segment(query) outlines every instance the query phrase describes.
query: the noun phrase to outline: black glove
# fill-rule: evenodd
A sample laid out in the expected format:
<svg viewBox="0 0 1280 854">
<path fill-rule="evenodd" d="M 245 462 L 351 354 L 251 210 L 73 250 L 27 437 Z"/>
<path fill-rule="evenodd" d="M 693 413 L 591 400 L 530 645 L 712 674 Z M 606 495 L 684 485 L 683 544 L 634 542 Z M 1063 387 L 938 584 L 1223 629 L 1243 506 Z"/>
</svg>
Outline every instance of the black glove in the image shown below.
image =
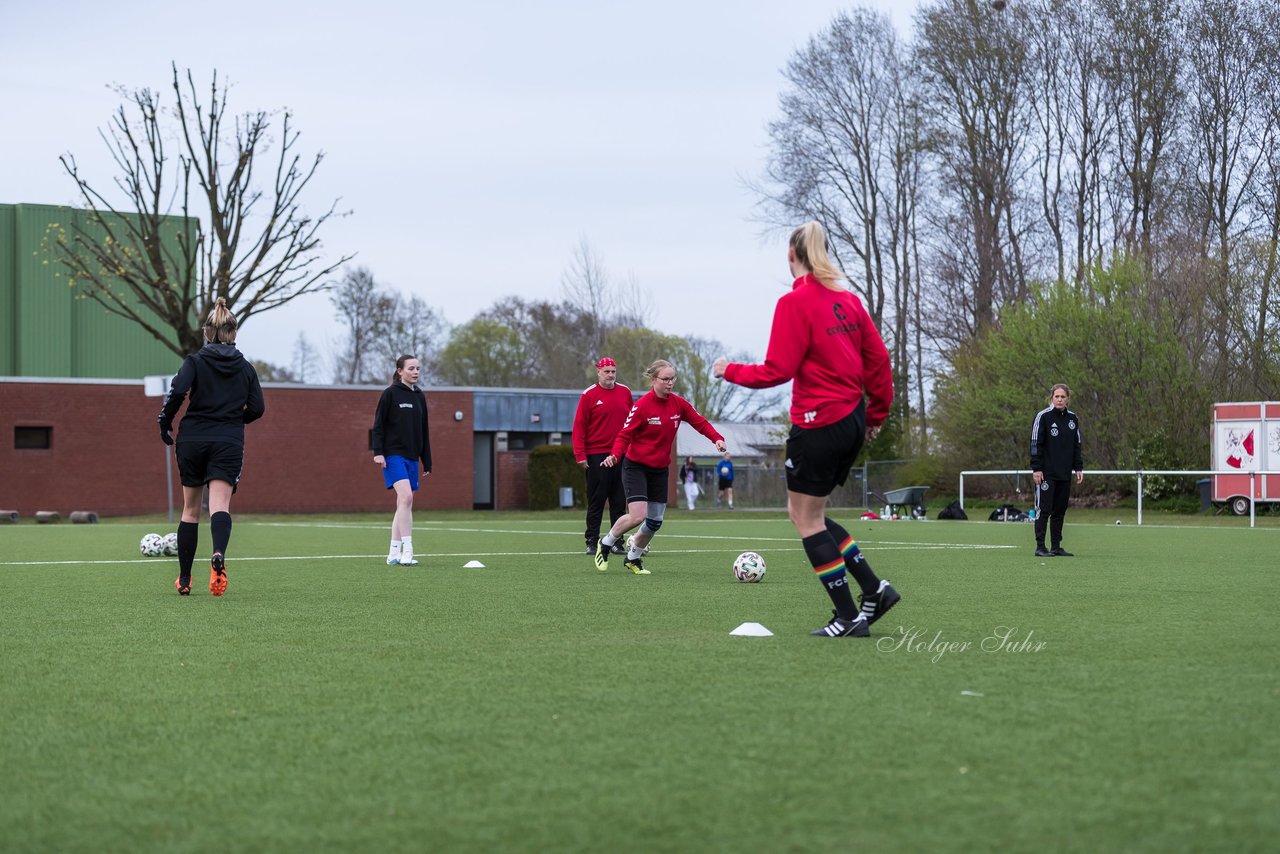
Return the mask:
<svg viewBox="0 0 1280 854">
<path fill-rule="evenodd" d="M 164 444 L 171 447 L 174 443 L 170 430 L 161 428 L 161 438 Z"/>
</svg>

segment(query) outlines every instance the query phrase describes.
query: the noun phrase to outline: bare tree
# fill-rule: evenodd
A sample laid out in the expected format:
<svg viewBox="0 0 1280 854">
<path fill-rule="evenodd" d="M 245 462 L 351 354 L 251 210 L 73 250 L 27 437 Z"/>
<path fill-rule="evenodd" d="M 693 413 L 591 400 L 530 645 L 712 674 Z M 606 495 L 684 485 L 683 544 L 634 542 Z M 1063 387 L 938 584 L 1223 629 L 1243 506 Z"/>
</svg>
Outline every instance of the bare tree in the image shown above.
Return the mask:
<svg viewBox="0 0 1280 854">
<path fill-rule="evenodd" d="M 571 256 L 569 265 L 562 275 L 562 289 L 568 302 L 578 308 L 589 320 L 593 328 L 589 333 L 588 349 L 592 351 L 599 350 L 604 336 L 604 331 L 609 314 L 611 300 L 609 275 L 602 261 L 591 246 L 586 236 L 581 236 Z"/>
<path fill-rule="evenodd" d="M 568 302 L 554 304 L 544 301 L 531 302 L 512 297 L 500 300 L 477 317 L 494 321 L 511 330 L 519 337 L 525 354 L 521 370 L 525 383 L 533 387 L 548 388 L 581 388 L 595 376 L 590 367 L 601 347 L 592 343 L 596 327 L 592 317 Z"/>
<path fill-rule="evenodd" d="M 1264 221 L 1257 243 L 1258 286 L 1254 328 L 1251 337 L 1253 345 L 1249 360 L 1250 375 L 1273 390 L 1280 384 L 1280 355 L 1276 341 L 1280 341 L 1280 301 L 1276 300 L 1277 278 L 1280 274 L 1280 91 L 1273 82 L 1280 78 L 1280 8 L 1270 4 L 1259 9 L 1259 32 L 1262 44 L 1259 74 L 1257 78 L 1259 110 L 1265 114 L 1264 124 L 1271 131 L 1258 140 L 1263 157 L 1261 169 L 1252 189 L 1253 203 Z"/>
<path fill-rule="evenodd" d="M 333 382 L 349 384 L 378 381 L 385 374 L 390 375 L 383 360 L 386 355 L 382 344 L 392 326 L 397 298 L 380 286 L 366 267 L 359 267 L 345 271 L 329 298 L 346 330 L 341 348 L 333 354 Z"/>
<path fill-rule="evenodd" d="M 645 325 L 653 312 L 651 299 L 635 278 L 629 275 L 620 285 L 616 283 L 603 262 L 586 237 L 582 235 L 561 278 L 564 303 L 560 310 L 574 312 L 586 323 L 585 338 L 580 340 L 586 353 L 600 353 L 610 329 L 618 326 L 639 328 Z"/>
<path fill-rule="evenodd" d="M 769 125 L 772 148 L 766 174 L 770 186 L 756 189 L 763 197 L 767 221 L 777 226 L 794 225 L 797 219 L 815 219 L 823 223 L 831 240 L 831 249 L 878 325 L 883 321 L 887 292 L 884 231 L 891 157 L 885 131 L 890 118 L 895 57 L 893 29 L 887 17 L 862 8 L 836 17 L 828 28 L 811 40 L 791 58 L 783 72 L 789 86 L 780 99 L 781 117 Z"/>
<path fill-rule="evenodd" d="M 944 301 L 954 301 L 962 290 L 968 316 L 960 318 L 970 336 L 994 325 L 1002 304 L 1027 298 L 1027 277 L 1022 244 L 1028 225 L 1020 193 L 1030 135 L 1026 107 L 1032 75 L 1027 38 L 1027 11 L 1013 6 L 999 13 L 971 0 L 945 0 L 921 12 L 917 55 L 928 79 L 940 186 L 946 194 L 935 218 L 948 245 L 944 250 L 952 275 L 942 280 L 952 286 Z"/>
<path fill-rule="evenodd" d="M 297 382 L 305 383 L 313 380 L 316 376 L 318 353 L 316 349 L 309 341 L 304 333 L 300 332 L 295 342 L 292 354 L 292 374 Z"/>
<path fill-rule="evenodd" d="M 762 199 L 766 222 L 779 227 L 814 218 L 826 226 L 833 252 L 889 344 L 895 368 L 895 418 L 906 432 L 923 439 L 923 427 L 913 432 L 910 389 L 915 384 L 923 412 L 923 348 L 912 349 L 911 318 L 918 301 L 916 206 L 919 201 L 925 146 L 920 80 L 887 17 L 864 8 L 839 15 L 790 59 L 783 73 L 789 86 L 780 99 L 781 117 L 768 126 L 772 143 L 765 185 L 753 187 Z"/>
<path fill-rule="evenodd" d="M 352 257 L 324 261 L 319 231 L 336 212 L 336 201 L 317 217 L 304 212 L 300 198 L 324 158 L 319 153 L 308 163 L 296 152 L 299 133 L 292 128 L 290 112 L 283 112 L 273 138 L 273 116 L 264 110 L 229 116 L 226 87 L 213 73 L 206 102 L 199 95 L 191 71 L 181 75 L 175 63 L 172 67 L 173 107 L 163 107 L 160 95 L 149 89 L 117 89 L 125 101 L 101 135 L 120 171 L 113 183 L 119 192 L 95 189 L 69 152 L 60 158 L 85 203 L 85 218 L 56 235 L 59 258 L 75 286 L 110 312 L 137 323 L 179 356 L 202 346 L 201 323 L 217 297 L 224 297 L 243 325 L 254 316 L 326 287 L 330 274 Z M 167 149 L 176 136 L 176 156 Z"/>
<path fill-rule="evenodd" d="M 1157 217 L 1162 213 L 1162 188 L 1175 184 L 1169 178 L 1168 147 L 1175 137 L 1180 110 L 1183 104 L 1178 83 L 1183 57 L 1178 23 L 1182 12 L 1180 0 L 1096 0 L 1106 23 L 1104 75 L 1108 85 L 1108 98 L 1115 105 L 1117 170 L 1113 194 L 1113 209 L 1118 238 L 1123 249 L 1151 262 Z"/>
<path fill-rule="evenodd" d="M 1186 80 L 1190 158 L 1190 226 L 1197 230 L 1206 274 L 1205 300 L 1215 308 L 1206 330 L 1212 335 L 1218 357 L 1212 366 L 1218 382 L 1225 382 L 1241 361 L 1238 354 L 1256 353 L 1253 341 L 1257 306 L 1252 293 L 1259 281 L 1245 251 L 1260 216 L 1253 203 L 1260 168 L 1265 176 L 1264 158 L 1269 139 L 1276 134 L 1275 119 L 1264 106 L 1266 90 L 1275 83 L 1267 73 L 1266 45 L 1260 8 L 1250 0 L 1203 0 L 1185 10 Z"/>
<path fill-rule="evenodd" d="M 393 365 L 399 356 L 407 354 L 417 356 L 422 366 L 420 384 L 429 384 L 439 381 L 439 362 L 440 354 L 448 339 L 449 325 L 441 312 L 416 295 L 406 297 L 401 294 L 390 294 L 392 301 L 380 351 L 385 365 Z"/>
<path fill-rule="evenodd" d="M 926 367 L 921 299 L 920 237 L 917 226 L 923 185 L 927 145 L 923 103 L 923 82 L 907 52 L 895 44 L 890 54 L 891 87 L 889 107 L 891 114 L 886 130 L 891 176 L 891 202 L 887 207 L 888 254 L 892 263 L 894 327 L 892 336 L 896 419 L 905 440 L 901 451 L 907 455 L 928 447 L 928 420 L 926 416 Z M 917 400 L 914 409 L 911 404 L 913 389 Z"/>
<path fill-rule="evenodd" d="M 1042 0 L 1028 11 L 1031 79 L 1035 94 L 1026 102 L 1036 131 L 1034 151 L 1043 224 L 1055 256 L 1054 278 L 1087 287 L 1089 268 L 1104 259 L 1101 236 L 1104 195 L 1103 170 L 1110 161 L 1116 111 L 1110 103 L 1102 75 L 1103 29 L 1096 2 L 1065 3 L 1060 0 Z"/>
</svg>

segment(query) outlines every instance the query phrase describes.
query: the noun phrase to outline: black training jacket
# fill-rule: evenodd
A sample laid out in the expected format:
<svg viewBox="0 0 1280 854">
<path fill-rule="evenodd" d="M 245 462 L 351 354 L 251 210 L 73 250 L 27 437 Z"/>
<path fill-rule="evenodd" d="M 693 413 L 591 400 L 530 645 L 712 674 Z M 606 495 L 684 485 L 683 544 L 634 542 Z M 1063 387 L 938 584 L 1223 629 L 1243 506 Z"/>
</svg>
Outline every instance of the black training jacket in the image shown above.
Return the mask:
<svg viewBox="0 0 1280 854">
<path fill-rule="evenodd" d="M 1037 413 L 1033 422 L 1030 445 L 1031 471 L 1041 471 L 1047 479 L 1061 481 L 1070 479 L 1073 472 L 1083 471 L 1082 446 L 1082 435 L 1077 415 L 1069 409 L 1059 410 L 1051 405 Z"/>
<path fill-rule="evenodd" d="M 411 388 L 397 381 L 382 392 L 375 415 L 372 433 L 372 450 L 375 455 L 395 455 L 410 459 L 420 459 L 424 472 L 430 472 L 432 467 L 426 395 L 416 387 Z"/>
<path fill-rule="evenodd" d="M 190 399 L 180 423 L 177 442 L 225 442 L 243 446 L 245 425 L 261 417 L 265 410 L 264 398 L 256 370 L 232 344 L 208 343 L 198 352 L 188 355 L 172 381 L 158 418 L 161 430 L 168 433 L 185 397 Z"/>
</svg>

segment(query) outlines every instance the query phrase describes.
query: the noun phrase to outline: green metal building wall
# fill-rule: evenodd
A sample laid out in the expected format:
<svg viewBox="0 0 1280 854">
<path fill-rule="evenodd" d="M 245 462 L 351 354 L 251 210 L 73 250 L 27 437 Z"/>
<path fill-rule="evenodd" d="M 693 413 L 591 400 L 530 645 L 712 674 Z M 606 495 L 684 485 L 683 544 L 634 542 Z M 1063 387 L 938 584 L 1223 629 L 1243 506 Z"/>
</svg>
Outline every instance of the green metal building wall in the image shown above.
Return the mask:
<svg viewBox="0 0 1280 854">
<path fill-rule="evenodd" d="M 137 324 L 111 314 L 93 300 L 77 296 L 54 253 L 50 229 L 60 227 L 69 231 L 73 222 L 83 223 L 86 215 L 76 208 L 33 204 L 0 204 L 0 376 L 28 377 L 137 379 L 143 376 L 174 373 L 182 360 Z"/>
</svg>

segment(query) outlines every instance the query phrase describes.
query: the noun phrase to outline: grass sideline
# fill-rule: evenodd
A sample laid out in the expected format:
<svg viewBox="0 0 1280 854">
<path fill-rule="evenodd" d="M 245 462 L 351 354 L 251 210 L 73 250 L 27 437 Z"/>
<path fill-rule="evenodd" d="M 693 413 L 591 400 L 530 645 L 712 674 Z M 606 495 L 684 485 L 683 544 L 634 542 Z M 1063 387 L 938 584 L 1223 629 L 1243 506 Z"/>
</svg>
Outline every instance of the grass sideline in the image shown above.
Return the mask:
<svg viewBox="0 0 1280 854">
<path fill-rule="evenodd" d="M 581 552 L 580 518 L 574 513 L 418 513 L 414 544 L 425 565 L 407 570 L 383 564 L 388 517 L 236 517 L 227 596 L 210 597 L 201 571 L 191 598 L 174 594 L 175 560 L 138 557 L 141 534 L 168 529 L 155 518 L 0 528 L 0 851 L 808 851 L 852 847 L 874 850 L 1234 851 L 1267 849 L 1280 831 L 1280 731 L 1273 647 L 1280 523 L 1213 517 L 1135 527 L 1132 512 L 1071 510 L 1064 543 L 1077 558 L 1034 559 L 1030 525 L 986 522 L 857 522 L 848 511 L 836 513 L 905 598 L 866 642 L 808 638 L 830 611 L 782 512 L 672 512 L 647 561 L 653 577 L 595 571 Z M 757 586 L 733 583 L 730 562 L 746 548 L 764 554 L 769 572 Z M 728 632 L 745 620 L 766 624 L 774 638 L 732 638 Z"/>
</svg>

